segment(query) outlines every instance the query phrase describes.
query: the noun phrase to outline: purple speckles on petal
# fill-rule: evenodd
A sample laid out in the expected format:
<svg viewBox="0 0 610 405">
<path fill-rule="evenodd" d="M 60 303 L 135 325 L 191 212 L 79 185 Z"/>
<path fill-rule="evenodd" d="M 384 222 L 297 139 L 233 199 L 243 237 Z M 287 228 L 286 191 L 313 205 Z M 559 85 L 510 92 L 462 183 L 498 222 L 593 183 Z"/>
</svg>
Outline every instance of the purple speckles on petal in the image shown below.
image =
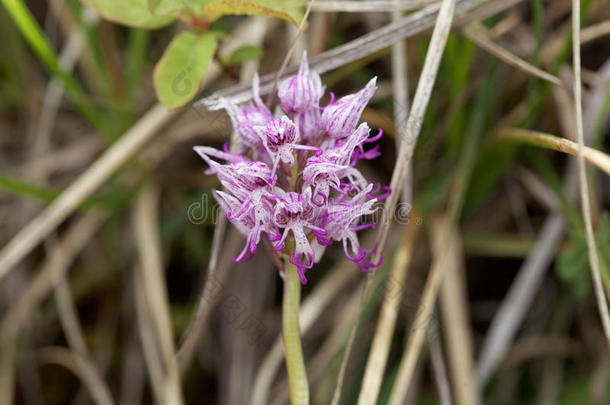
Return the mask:
<svg viewBox="0 0 610 405">
<path fill-rule="evenodd" d="M 371 261 L 378 248 L 369 249 L 360 246 L 357 233 L 375 227 L 369 218 L 376 211 L 375 202 L 387 197 L 391 191 L 388 187 L 373 186 L 355 166 L 360 159 L 369 160 L 379 156 L 379 145 L 367 145 L 379 140 L 383 134 L 381 130 L 374 136 L 370 136 L 370 129 L 367 123 L 358 124 L 362 112 L 376 89 L 374 78 L 359 92 L 336 100 L 332 92 L 330 104 L 322 108 L 319 103 L 324 91 L 319 75 L 309 70 L 305 54 L 298 73 L 282 82 L 278 88 L 278 97 L 283 113 L 274 117 L 263 103 L 259 93 L 258 76 L 253 79 L 254 100 L 239 107 L 225 100 L 225 108 L 245 148 L 239 153 L 231 153 L 226 143 L 221 150 L 203 146 L 195 147 L 195 151 L 202 157 L 209 167 L 207 173 L 216 175 L 225 189 L 212 193 L 228 219 L 246 239 L 242 249 L 233 260 L 238 261 L 246 260 L 255 253 L 262 236 L 271 243 L 272 248 L 296 266 L 301 282 L 306 283 L 306 272 L 319 262 L 327 247 L 336 241 L 341 243 L 346 257 L 353 261 L 363 272 L 381 266 L 382 254 L 378 264 Z"/>
<path fill-rule="evenodd" d="M 376 78 L 373 78 L 366 86 L 357 93 L 346 96 L 325 107 L 321 117 L 321 126 L 331 138 L 342 138 L 350 135 L 354 130 L 364 109 L 376 90 Z"/>
<path fill-rule="evenodd" d="M 223 100 L 222 103 L 230 118 L 235 131 L 242 140 L 246 146 L 256 150 L 260 145 L 260 140 L 254 128 L 258 126 L 265 125 L 272 117 L 271 113 L 262 101 L 259 95 L 259 80 L 256 74 L 253 81 L 254 101 L 242 106 L 237 106 L 227 100 Z"/>
<path fill-rule="evenodd" d="M 302 59 L 301 65 L 297 74 L 288 78 L 281 83 L 278 88 L 278 98 L 282 109 L 288 113 L 297 112 L 301 112 L 318 107 L 319 101 L 323 94 L 324 89 L 321 83 L 320 77 L 316 72 L 310 73 L 306 53 L 304 53 Z"/>
</svg>

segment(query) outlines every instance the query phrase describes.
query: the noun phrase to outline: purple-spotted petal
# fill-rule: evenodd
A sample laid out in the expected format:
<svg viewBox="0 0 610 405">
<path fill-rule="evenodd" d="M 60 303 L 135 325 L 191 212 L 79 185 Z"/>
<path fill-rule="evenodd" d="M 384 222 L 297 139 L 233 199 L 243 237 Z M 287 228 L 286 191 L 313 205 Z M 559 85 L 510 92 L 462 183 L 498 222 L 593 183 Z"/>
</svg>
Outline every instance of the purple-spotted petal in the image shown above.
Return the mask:
<svg viewBox="0 0 610 405">
<path fill-rule="evenodd" d="M 260 140 L 255 129 L 258 126 L 265 126 L 273 117 L 271 113 L 261 100 L 259 93 L 259 80 L 258 75 L 255 75 L 253 82 L 254 101 L 244 105 L 238 106 L 225 99 L 220 100 L 223 106 L 230 118 L 234 129 L 245 145 L 256 150 L 261 146 Z"/>
<path fill-rule="evenodd" d="M 278 99 L 283 110 L 289 113 L 296 112 L 302 112 L 309 109 L 318 107 L 319 101 L 323 94 L 324 89 L 321 83 L 320 76 L 315 72 L 310 72 L 306 54 L 304 51 L 299 70 L 297 74 L 288 78 L 281 83 L 278 88 Z"/>
<path fill-rule="evenodd" d="M 342 138 L 350 135 L 354 131 L 364 109 L 376 90 L 376 78 L 373 78 L 366 86 L 357 93 L 343 97 L 332 104 L 325 107 L 321 117 L 321 125 L 323 130 L 326 131 L 327 135 L 333 138 Z"/>
</svg>

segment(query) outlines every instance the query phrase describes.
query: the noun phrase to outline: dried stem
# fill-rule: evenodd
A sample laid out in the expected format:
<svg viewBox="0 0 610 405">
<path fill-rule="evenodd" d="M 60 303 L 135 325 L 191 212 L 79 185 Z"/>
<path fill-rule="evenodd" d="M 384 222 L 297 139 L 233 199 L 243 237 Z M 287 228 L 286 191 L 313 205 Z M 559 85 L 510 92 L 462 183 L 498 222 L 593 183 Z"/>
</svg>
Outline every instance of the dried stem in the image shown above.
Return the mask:
<svg viewBox="0 0 610 405">
<path fill-rule="evenodd" d="M 563 84 L 559 78 L 531 64 L 508 51 L 498 45 L 491 39 L 488 31 L 482 23 L 477 21 L 464 28 L 464 32 L 466 36 L 478 45 L 505 62 L 514 66 L 532 75 L 556 85 L 562 86 Z"/>
<path fill-rule="evenodd" d="M 62 347 L 48 347 L 43 349 L 39 353 L 40 361 L 44 363 L 48 363 L 60 365 L 72 371 L 75 375 L 79 377 L 88 389 L 95 404 L 100 405 L 113 405 L 114 403 L 109 388 L 101 377 L 91 365 L 91 363 L 87 361 L 78 354 Z"/>
<path fill-rule="evenodd" d="M 436 2 L 439 0 L 375 0 L 371 1 L 363 0 L 359 1 L 341 0 L 318 0 L 312 7 L 313 11 L 324 12 L 374 12 L 391 11 L 395 10 L 404 11 L 416 9 Z"/>
<path fill-rule="evenodd" d="M 403 289 L 411 260 L 413 249 L 420 226 L 414 224 L 405 228 L 404 235 L 395 254 L 389 280 L 398 286 L 398 290 L 388 288 L 385 293 L 383 302 L 367 363 L 358 401 L 358 405 L 366 405 L 376 403 L 381 385 L 394 331 L 397 316 L 399 312 L 399 306 L 403 293 Z"/>
<path fill-rule="evenodd" d="M 147 114 L 146 114 L 126 133 L 115 143 L 57 198 L 20 230 L 0 252 L 0 280 L 21 260 L 70 215 L 76 210 L 83 201 L 100 187 L 118 168 L 124 164 L 155 134 L 157 130 L 170 120 L 176 114 L 157 103 Z"/>
<path fill-rule="evenodd" d="M 183 404 L 178 367 L 174 352 L 174 346 L 169 304 L 164 278 L 164 274 L 157 220 L 158 216 L 157 212 L 158 190 L 151 184 L 147 184 L 139 194 L 134 214 L 133 225 L 140 255 L 138 269 L 141 274 L 142 284 L 137 286 L 143 289 L 148 312 L 150 316 L 161 359 L 164 365 L 163 398 L 163 404 L 179 405 Z"/>
<path fill-rule="evenodd" d="M 584 151 L 584 143 L 582 109 L 582 95 L 580 48 L 580 0 L 572 0 L 572 40 L 573 54 L 574 76 L 573 88 L 576 125 L 576 131 L 578 143 L 578 171 L 580 186 L 581 209 L 584 221 L 589 258 L 589 263 L 592 275 L 595 292 L 605 335 L 610 347 L 610 313 L 604 292 L 601 275 L 596 243 L 593 230 L 591 214 L 591 207 L 589 199 L 589 189 L 586 171 Z"/>
<path fill-rule="evenodd" d="M 307 8 L 299 25 L 298 30 L 295 37 L 293 38 L 292 43 L 285 56 L 280 68 L 277 72 L 272 91 L 270 93 L 266 102 L 267 107 L 270 108 L 273 101 L 274 93 L 275 95 L 281 77 L 288 63 L 291 59 L 291 57 L 298 43 L 298 40 L 304 29 L 308 17 L 315 0 L 311 0 L 309 3 Z"/>
<path fill-rule="evenodd" d="M 497 137 L 500 139 L 514 140 L 526 143 L 530 145 L 541 147 L 569 154 L 577 157 L 579 153 L 579 145 L 576 143 L 565 138 L 561 138 L 556 136 L 535 131 L 519 128 L 502 128 L 497 131 Z M 590 147 L 584 146 L 582 149 L 583 158 L 605 172 L 610 176 L 610 156 L 600 151 Z"/>
<path fill-rule="evenodd" d="M 370 32 L 356 39 L 327 51 L 309 60 L 310 69 L 321 74 L 353 62 L 370 55 L 406 38 L 412 37 L 423 32 L 433 26 L 437 18 L 439 8 L 439 4 L 432 4 L 422 9 L 383 27 Z M 478 19 L 482 19 L 514 5 L 524 0 L 497 1 L 473 0 L 460 0 L 456 7 L 456 16 L 461 18 L 456 22 L 461 24 Z M 252 87 L 250 83 L 231 87 L 218 92 L 196 102 L 195 106 L 202 104 L 211 110 L 218 110 L 222 108 L 221 98 L 225 98 L 235 103 L 241 103 L 253 99 Z M 260 94 L 267 94 L 272 91 L 278 72 L 273 72 L 260 77 Z M 283 76 L 295 74 L 298 68 L 286 68 Z M 477 9 L 482 4 L 486 5 Z"/>
<path fill-rule="evenodd" d="M 373 261 L 378 261 L 385 244 L 393 215 L 407 172 L 410 160 L 413 154 L 424 116 L 436 77 L 439 65 L 452 24 L 456 0 L 443 0 L 440 7 L 420 78 L 406 125 L 404 135 L 400 135 L 401 143 L 396 161 L 390 186 L 392 191 L 384 206 L 380 229 L 378 235 L 377 252 Z M 351 330 L 337 383 L 333 400 L 333 404 L 337 404 L 339 400 L 347 363 L 355 338 L 357 325 L 354 323 Z M 367 297 L 370 281 L 370 277 L 364 288 L 364 297 Z"/>
<path fill-rule="evenodd" d="M 456 248 L 455 233 L 452 221 L 448 216 L 434 224 L 434 234 L 437 239 L 436 243 L 447 247 L 435 256 L 421 298 L 416 316 L 412 324 L 410 333 L 405 350 L 401 360 L 393 389 L 388 404 L 393 405 L 399 405 L 403 404 L 418 359 L 435 306 L 435 302 L 452 252 Z"/>
<path fill-rule="evenodd" d="M 384 247 L 392 217 L 406 176 L 410 161 L 415 149 L 423 120 L 432 91 L 449 32 L 451 28 L 456 0 L 444 0 L 441 5 L 426 57 L 405 129 L 405 134 L 401 136 L 401 142 L 390 185 L 392 193 L 388 198 L 384 206 L 382 220 L 378 237 L 378 258 Z"/>
<path fill-rule="evenodd" d="M 447 356 L 453 389 L 455 405 L 471 405 L 476 403 L 476 387 L 474 369 L 472 334 L 470 328 L 468 309 L 468 297 L 463 260 L 463 252 L 460 240 L 456 237 L 456 248 L 452 250 L 448 268 L 440 291 L 441 297 L 440 303 L 444 335 L 447 348 Z M 445 246 L 436 246 L 434 254 L 440 254 L 440 250 Z"/>
</svg>

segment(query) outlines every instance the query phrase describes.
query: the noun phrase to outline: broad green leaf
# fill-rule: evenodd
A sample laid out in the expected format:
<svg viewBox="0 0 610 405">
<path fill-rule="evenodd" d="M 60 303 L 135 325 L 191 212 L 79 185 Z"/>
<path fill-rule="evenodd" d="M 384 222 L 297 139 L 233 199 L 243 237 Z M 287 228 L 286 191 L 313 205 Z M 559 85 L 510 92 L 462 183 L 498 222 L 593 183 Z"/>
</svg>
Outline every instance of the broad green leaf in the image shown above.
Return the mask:
<svg viewBox="0 0 610 405">
<path fill-rule="evenodd" d="M 295 25 L 299 25 L 303 16 L 303 7 L 306 1 L 302 0 L 289 1 L 287 0 L 211 0 L 201 11 L 202 15 L 207 16 L 210 20 L 214 20 L 224 15 L 230 14 L 237 15 L 259 15 L 282 18 L 289 21 Z"/>
<path fill-rule="evenodd" d="M 194 15 L 198 15 L 201 8 L 214 0 L 147 0 L 148 2 L 149 8 L 154 15 L 165 15 L 178 12 L 182 10 L 190 10 Z"/>
<path fill-rule="evenodd" d="M 157 64 L 154 73 L 154 85 L 159 99 L 167 108 L 176 108 L 182 106 L 193 98 L 199 89 L 199 84 L 214 54 L 217 44 L 215 36 L 210 33 L 199 35 L 189 32 L 183 32 L 173 39 Z"/>
<path fill-rule="evenodd" d="M 250 60 L 260 59 L 263 53 L 262 49 L 260 47 L 251 45 L 244 45 L 235 50 L 231 56 L 230 61 L 231 65 L 238 65 Z"/>
<path fill-rule="evenodd" d="M 173 15 L 167 15 L 153 14 L 149 7 L 148 0 L 81 0 L 96 11 L 103 17 L 114 22 L 120 23 L 128 26 L 146 28 L 157 28 L 169 23 L 176 17 Z"/>
<path fill-rule="evenodd" d="M 164 15 L 180 11 L 187 7 L 186 5 L 187 1 L 185 0 L 148 0 L 149 10 L 155 15 Z"/>
</svg>

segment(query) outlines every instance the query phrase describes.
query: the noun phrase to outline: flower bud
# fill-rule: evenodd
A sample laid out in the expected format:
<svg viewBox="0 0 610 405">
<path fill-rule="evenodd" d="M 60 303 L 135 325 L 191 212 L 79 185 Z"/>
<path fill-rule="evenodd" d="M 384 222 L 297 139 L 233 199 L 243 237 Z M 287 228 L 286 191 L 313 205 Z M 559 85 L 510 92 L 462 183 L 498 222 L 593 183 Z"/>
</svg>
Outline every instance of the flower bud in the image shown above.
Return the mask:
<svg viewBox="0 0 610 405">
<path fill-rule="evenodd" d="M 297 74 L 288 78 L 281 83 L 278 88 L 278 97 L 282 109 L 288 113 L 295 112 L 303 112 L 311 108 L 317 108 L 324 91 L 320 77 L 316 72 L 310 73 L 308 63 L 306 56 L 306 52 L 304 52 L 301 64 Z"/>
<path fill-rule="evenodd" d="M 357 124 L 364 109 L 376 90 L 376 77 L 368 82 L 366 86 L 357 93 L 346 96 L 325 107 L 321 117 L 321 125 L 324 131 L 326 131 L 327 135 L 333 138 L 342 138 L 352 134 L 355 129 Z"/>
</svg>

